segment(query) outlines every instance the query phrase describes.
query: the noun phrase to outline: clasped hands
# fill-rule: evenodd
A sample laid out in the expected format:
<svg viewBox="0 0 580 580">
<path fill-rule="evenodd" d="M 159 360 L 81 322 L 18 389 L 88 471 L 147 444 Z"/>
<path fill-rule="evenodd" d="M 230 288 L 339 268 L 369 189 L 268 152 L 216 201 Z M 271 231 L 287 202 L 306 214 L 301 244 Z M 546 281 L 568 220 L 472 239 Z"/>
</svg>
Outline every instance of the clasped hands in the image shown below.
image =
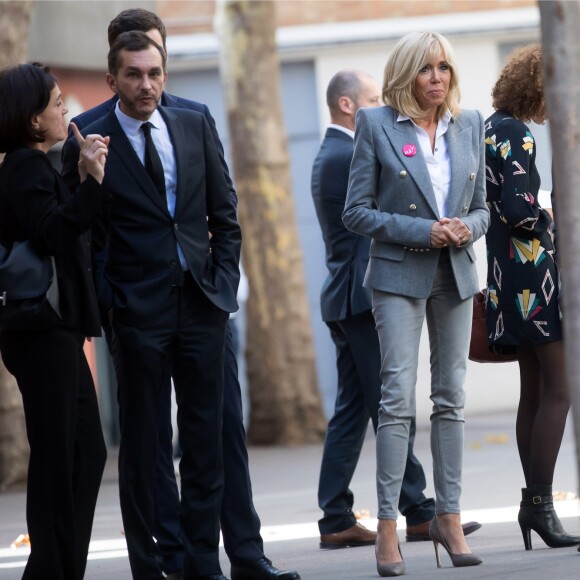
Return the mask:
<svg viewBox="0 0 580 580">
<path fill-rule="evenodd" d="M 89 134 L 84 138 L 75 124 L 71 122 L 70 125 L 80 150 L 78 169 L 81 182 L 85 181 L 87 175 L 91 175 L 99 184 L 103 182 L 105 165 L 108 152 L 109 136 L 103 137 L 97 134 Z"/>
<path fill-rule="evenodd" d="M 443 248 L 452 245 L 459 248 L 465 245 L 471 238 L 471 232 L 463 222 L 458 217 L 450 218 L 445 217 L 433 223 L 430 234 L 430 239 L 431 247 L 436 248 Z"/>
</svg>

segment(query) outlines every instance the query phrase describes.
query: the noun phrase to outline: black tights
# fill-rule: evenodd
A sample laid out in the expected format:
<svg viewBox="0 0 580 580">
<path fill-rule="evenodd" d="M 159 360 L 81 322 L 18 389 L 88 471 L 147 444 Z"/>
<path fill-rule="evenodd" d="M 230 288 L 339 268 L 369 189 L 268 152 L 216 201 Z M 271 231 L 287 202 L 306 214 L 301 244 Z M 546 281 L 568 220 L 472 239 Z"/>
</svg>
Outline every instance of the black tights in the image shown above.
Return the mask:
<svg viewBox="0 0 580 580">
<path fill-rule="evenodd" d="M 518 347 L 517 351 L 520 370 L 521 391 L 516 424 L 516 434 L 519 453 L 527 488 L 533 485 L 552 485 L 555 465 L 562 439 L 570 403 L 565 371 L 564 354 L 564 345 L 561 340 L 541 345 Z"/>
</svg>

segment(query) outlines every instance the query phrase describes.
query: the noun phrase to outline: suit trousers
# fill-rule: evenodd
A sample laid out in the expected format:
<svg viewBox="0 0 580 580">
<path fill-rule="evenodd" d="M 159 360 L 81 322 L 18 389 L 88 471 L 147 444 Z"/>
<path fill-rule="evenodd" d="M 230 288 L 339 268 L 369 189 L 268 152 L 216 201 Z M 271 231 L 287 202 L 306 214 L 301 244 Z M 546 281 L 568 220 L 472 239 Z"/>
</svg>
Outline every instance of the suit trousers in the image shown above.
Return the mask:
<svg viewBox="0 0 580 580">
<path fill-rule="evenodd" d="M 231 564 L 243 565 L 264 557 L 263 542 L 260 532 L 261 523 L 253 503 L 252 491 L 245 431 L 243 423 L 243 414 L 241 392 L 238 376 L 237 358 L 233 347 L 232 324 L 230 321 L 227 328 L 225 353 L 223 426 L 224 492 L 221 509 L 220 518 L 224 547 Z"/>
<path fill-rule="evenodd" d="M 338 385 L 334 413 L 328 424 L 319 479 L 318 502 L 325 515 L 318 521 L 320 534 L 337 533 L 353 526 L 357 521 L 353 513 L 354 496 L 349 488 L 360 454 L 370 418 L 376 434 L 378 423 L 378 415 L 380 396 L 380 370 L 381 364 L 380 347 L 372 311 L 368 310 L 340 321 L 327 322 L 337 352 Z M 426 483 L 424 470 L 413 452 L 415 421 L 412 417 L 405 470 L 398 507 L 407 520 L 407 525 L 416 525 L 432 519 L 434 513 L 434 501 L 423 494 Z"/>
<path fill-rule="evenodd" d="M 141 580 L 149 580 L 161 577 L 162 557 L 154 538 L 155 514 L 155 478 L 159 444 L 159 427 L 162 411 L 159 401 L 167 387 L 167 367 L 173 379 L 178 407 L 177 418 L 182 456 L 180 463 L 181 488 L 180 523 L 185 552 L 184 570 L 186 577 L 219 574 L 219 515 L 223 486 L 223 473 L 221 439 L 222 424 L 223 368 L 225 330 L 228 314 L 211 303 L 190 276 L 186 273 L 184 285 L 173 289 L 170 301 L 162 306 L 165 324 L 155 327 L 153 311 L 151 327 L 135 328 L 113 320 L 115 359 L 119 381 L 120 424 L 119 477 L 121 507 L 133 578 Z"/>
<path fill-rule="evenodd" d="M 170 371 L 167 367 L 164 381 L 166 388 L 161 389 L 159 403 L 158 445 L 155 472 L 154 497 L 155 510 L 154 515 L 154 535 L 162 560 L 161 568 L 166 575 L 179 571 L 184 568 L 185 557 L 181 535 L 179 516 L 180 508 L 180 496 L 175 474 L 173 440 L 171 391 L 172 387 Z M 115 361 L 117 351 L 111 326 L 105 317 L 102 324 L 111 357 Z M 117 385 L 119 389 L 120 379 L 117 375 Z"/>
<path fill-rule="evenodd" d="M 447 252 L 442 251 L 429 299 L 417 299 L 373 290 L 373 310 L 380 342 L 381 354 L 381 376 L 382 384 L 377 437 L 377 486 L 379 510 L 378 519 L 396 519 L 400 490 L 404 472 L 412 419 L 415 414 L 415 392 L 421 331 L 426 316 L 430 343 L 432 412 L 431 417 L 431 441 L 436 499 L 435 510 L 437 514 L 460 512 L 464 417 L 464 386 L 471 329 L 472 299 L 462 300 L 459 296 Z"/>
<path fill-rule="evenodd" d="M 182 570 L 185 565 L 185 556 L 180 525 L 180 495 L 175 475 L 172 421 L 171 377 L 168 367 L 160 395 L 158 430 L 158 444 L 155 469 L 154 500 L 155 509 L 154 516 L 154 534 L 162 559 L 162 570 L 167 575 Z"/>
<path fill-rule="evenodd" d="M 224 491 L 220 515 L 220 521 L 225 550 L 231 563 L 242 565 L 246 562 L 252 562 L 264 557 L 263 542 L 260 534 L 261 522 L 253 504 L 251 483 L 243 418 L 241 391 L 238 376 L 237 360 L 233 345 L 231 321 L 226 329 L 224 376 L 223 428 L 222 433 L 224 468 Z M 171 419 L 171 382 L 167 375 L 167 388 L 163 391 L 160 404 L 159 441 L 156 470 L 155 497 L 155 537 L 163 559 L 163 570 L 167 575 L 184 567 L 184 555 L 179 520 L 179 494 L 174 473 Z"/>
<path fill-rule="evenodd" d="M 106 449 L 102 432 L 94 383 L 83 349 L 84 339 L 79 333 L 59 326 L 43 330 L 3 330 L 0 336 L 0 348 L 6 368 L 15 376 L 22 396 L 30 451 L 27 487 L 27 525 L 31 540 L 31 551 L 23 576 L 27 580 L 81 580 L 84 576 L 95 507 L 106 458 Z"/>
</svg>

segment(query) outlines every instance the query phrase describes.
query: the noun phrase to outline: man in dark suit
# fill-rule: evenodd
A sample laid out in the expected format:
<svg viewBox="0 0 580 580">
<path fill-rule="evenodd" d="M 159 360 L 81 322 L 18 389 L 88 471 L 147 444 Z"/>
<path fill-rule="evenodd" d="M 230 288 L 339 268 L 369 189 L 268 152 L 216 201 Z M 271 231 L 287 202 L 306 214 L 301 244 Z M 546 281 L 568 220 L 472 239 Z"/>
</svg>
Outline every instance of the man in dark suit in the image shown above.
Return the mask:
<svg viewBox="0 0 580 580">
<path fill-rule="evenodd" d="M 154 477 L 157 453 L 160 397 L 168 367 L 174 382 L 178 404 L 178 422 L 182 452 L 180 520 L 185 552 L 184 578 L 223 579 L 219 562 L 219 515 L 223 485 L 221 434 L 225 332 L 229 314 L 237 309 L 236 294 L 239 277 L 240 230 L 236 216 L 236 208 L 223 173 L 216 146 L 205 116 L 194 111 L 157 107 L 166 81 L 166 52 L 142 31 L 121 33 L 109 51 L 107 83 L 120 99 L 113 110 L 84 129 L 87 134 L 97 132 L 110 137 L 105 187 L 115 200 L 103 221 L 107 233 L 103 272 L 98 293 L 102 307 L 109 315 L 115 340 L 115 360 L 119 383 L 120 425 L 119 477 L 121 506 L 133 578 L 141 580 L 162 578 L 161 555 L 154 539 L 155 486 Z"/>
<path fill-rule="evenodd" d="M 232 565 L 232 580 L 295 580 L 301 578 L 297 572 L 277 569 L 265 555 L 260 530 L 261 525 L 253 503 L 243 420 L 241 393 L 238 377 L 237 363 L 232 341 L 232 329 L 229 323 L 226 329 L 224 375 L 224 398 L 222 435 L 224 464 L 224 489 L 220 517 L 224 546 Z M 179 494 L 174 472 L 171 421 L 171 385 L 168 373 L 161 393 L 158 434 L 159 440 L 155 476 L 155 516 L 154 535 L 163 559 L 162 569 L 171 579 L 179 580 L 184 563 L 184 552 L 179 521 Z M 166 30 L 161 19 L 155 14 L 140 7 L 123 11 L 111 21 L 108 31 L 109 45 L 113 44 L 119 34 L 132 30 L 146 32 L 152 39 L 165 48 Z M 195 110 L 205 116 L 217 147 L 221 165 L 232 199 L 237 203 L 237 196 L 231 180 L 214 120 L 207 106 L 201 103 L 173 96 L 163 91 L 160 102 L 162 106 Z M 110 112 L 119 98 L 115 97 L 73 119 L 80 129 Z M 75 145 L 67 140 L 63 149 L 63 172 L 75 174 L 76 163 L 68 148 Z"/>
<path fill-rule="evenodd" d="M 342 218 L 348 185 L 350 165 L 352 159 L 356 111 L 362 107 L 376 107 L 380 105 L 381 92 L 375 80 L 369 74 L 359 71 L 340 71 L 329 81 L 327 99 L 331 120 L 312 169 L 312 194 L 326 249 L 326 262 L 329 273 L 321 293 L 321 312 L 336 346 L 338 381 L 335 410 L 327 428 L 319 482 L 318 499 L 325 516 L 319 520 L 320 548 L 331 549 L 375 544 L 376 533 L 357 523 L 353 511 L 354 496 L 349 486 L 356 467 L 370 418 L 376 434 L 380 396 L 380 348 L 372 311 L 370 292 L 362 285 L 369 257 L 370 238 L 354 234 L 345 228 Z M 434 515 L 434 501 L 423 494 L 426 484 L 423 468 L 412 452 L 416 426 L 413 420 L 399 507 L 407 522 L 406 541 L 428 540 L 429 524 Z M 468 534 L 481 527 L 476 522 L 464 524 L 464 533 Z"/>
</svg>

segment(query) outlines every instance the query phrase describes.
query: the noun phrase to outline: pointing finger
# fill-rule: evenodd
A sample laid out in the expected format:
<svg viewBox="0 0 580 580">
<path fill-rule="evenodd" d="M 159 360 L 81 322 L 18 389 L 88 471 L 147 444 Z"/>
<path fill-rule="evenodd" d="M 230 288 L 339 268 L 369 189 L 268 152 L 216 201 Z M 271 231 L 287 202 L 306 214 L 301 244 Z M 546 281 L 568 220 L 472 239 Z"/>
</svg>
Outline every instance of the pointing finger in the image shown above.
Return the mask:
<svg viewBox="0 0 580 580">
<path fill-rule="evenodd" d="M 85 142 L 85 140 L 81 134 L 78 128 L 74 122 L 70 122 L 70 127 L 72 128 L 73 134 L 80 148 L 82 148 L 82 147 Z"/>
</svg>

